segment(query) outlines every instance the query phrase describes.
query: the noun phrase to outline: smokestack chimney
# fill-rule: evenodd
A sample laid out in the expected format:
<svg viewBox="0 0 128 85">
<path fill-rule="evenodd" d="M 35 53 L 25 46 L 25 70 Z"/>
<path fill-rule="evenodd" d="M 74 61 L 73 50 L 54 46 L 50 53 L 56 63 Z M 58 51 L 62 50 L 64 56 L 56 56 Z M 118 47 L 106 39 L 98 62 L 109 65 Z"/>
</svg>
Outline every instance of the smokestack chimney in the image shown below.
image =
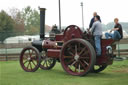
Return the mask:
<svg viewBox="0 0 128 85">
<path fill-rule="evenodd" d="M 43 8 L 40 8 L 40 38 L 42 41 L 45 37 L 45 10 L 47 9 Z"/>
</svg>

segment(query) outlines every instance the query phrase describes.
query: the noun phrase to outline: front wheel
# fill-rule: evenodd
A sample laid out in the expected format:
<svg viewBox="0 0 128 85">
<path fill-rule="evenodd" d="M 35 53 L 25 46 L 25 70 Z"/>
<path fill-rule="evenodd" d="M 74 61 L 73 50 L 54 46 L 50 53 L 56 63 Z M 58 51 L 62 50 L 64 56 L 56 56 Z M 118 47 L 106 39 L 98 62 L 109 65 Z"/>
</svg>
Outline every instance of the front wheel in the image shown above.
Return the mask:
<svg viewBox="0 0 128 85">
<path fill-rule="evenodd" d="M 39 68 L 40 64 L 40 57 L 39 52 L 36 48 L 32 46 L 27 46 L 29 47 L 24 48 L 21 53 L 20 56 L 20 64 L 23 70 L 27 71 L 28 72 L 34 72 Z"/>
</svg>

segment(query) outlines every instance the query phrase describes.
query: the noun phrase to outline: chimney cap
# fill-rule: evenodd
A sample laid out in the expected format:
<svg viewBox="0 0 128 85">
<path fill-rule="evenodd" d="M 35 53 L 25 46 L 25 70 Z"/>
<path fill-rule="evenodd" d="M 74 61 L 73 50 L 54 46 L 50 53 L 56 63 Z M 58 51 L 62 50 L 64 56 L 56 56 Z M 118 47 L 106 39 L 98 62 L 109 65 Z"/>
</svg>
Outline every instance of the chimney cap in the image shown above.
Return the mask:
<svg viewBox="0 0 128 85">
<path fill-rule="evenodd" d="M 39 6 L 39 10 L 42 11 L 46 10 L 46 8 L 40 8 Z"/>
</svg>

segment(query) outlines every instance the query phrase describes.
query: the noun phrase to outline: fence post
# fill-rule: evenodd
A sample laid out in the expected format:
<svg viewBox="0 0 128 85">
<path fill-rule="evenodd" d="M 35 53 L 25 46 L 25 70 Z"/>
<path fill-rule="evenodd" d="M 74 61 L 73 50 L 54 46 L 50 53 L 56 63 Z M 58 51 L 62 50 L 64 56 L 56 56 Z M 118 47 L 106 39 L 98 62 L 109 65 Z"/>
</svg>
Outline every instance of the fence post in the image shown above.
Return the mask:
<svg viewBox="0 0 128 85">
<path fill-rule="evenodd" d="M 119 40 L 118 43 L 118 56 L 120 59 L 120 51 Z"/>
<path fill-rule="evenodd" d="M 124 59 L 120 57 L 120 45 L 119 47 L 120 43 L 119 42 L 120 42 L 119 40 L 117 45 L 118 45 L 118 57 L 115 58 L 116 60 L 121 61 Z"/>
<path fill-rule="evenodd" d="M 6 61 L 8 61 L 7 49 L 7 40 L 5 44 L 6 48 L 5 46 L 6 52 Z"/>
</svg>

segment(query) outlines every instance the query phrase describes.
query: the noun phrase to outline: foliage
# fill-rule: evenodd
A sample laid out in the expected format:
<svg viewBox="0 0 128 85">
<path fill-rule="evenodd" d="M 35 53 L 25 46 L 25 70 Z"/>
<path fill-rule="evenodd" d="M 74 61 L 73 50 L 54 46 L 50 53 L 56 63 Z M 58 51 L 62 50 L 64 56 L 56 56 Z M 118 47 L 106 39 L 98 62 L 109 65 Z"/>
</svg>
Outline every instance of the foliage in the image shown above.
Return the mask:
<svg viewBox="0 0 128 85">
<path fill-rule="evenodd" d="M 6 12 L 2 10 L 0 13 L 0 41 L 2 42 L 8 37 L 13 36 L 12 32 L 14 31 L 14 20 L 10 17 L 12 16 L 9 16 Z"/>
<path fill-rule="evenodd" d="M 12 61 L 4 62 L 0 62 L 1 67 L 0 70 L 1 75 L 0 76 L 0 85 L 127 85 L 128 83 L 128 60 L 124 60 L 126 61 L 114 61 L 114 64 L 110 66 L 109 66 L 102 72 L 97 74 L 93 73 L 90 73 L 84 77 L 82 77 L 72 76 L 66 73 L 62 68 L 60 64 L 61 63 L 57 63 L 57 65 L 51 70 L 45 70 L 39 69 L 35 72 L 26 72 L 22 70 L 20 66 L 18 61 Z"/>
<path fill-rule="evenodd" d="M 19 34 L 24 33 L 25 28 L 24 23 L 24 19 L 23 21 L 22 15 L 20 10 L 16 8 L 12 8 L 11 10 L 10 8 L 10 14 L 15 23 L 14 24 L 14 31 L 19 33 L 21 33 Z"/>
<path fill-rule="evenodd" d="M 20 9 L 14 8 L 13 8 L 9 10 L 9 14 L 2 10 L 0 13 L 0 40 L 3 44 L 3 42 L 6 38 L 16 35 L 14 36 L 25 34 L 31 34 L 31 35 L 35 34 L 39 34 L 40 22 L 40 16 L 37 10 L 33 9 L 29 6 L 25 7 L 27 8 L 22 9 L 22 11 L 18 10 Z"/>
<path fill-rule="evenodd" d="M 37 10 L 33 9 L 29 6 L 26 7 L 21 10 L 23 11 L 18 10 L 20 9 L 14 8 L 10 9 L 10 14 L 13 19 L 14 19 L 15 23 L 15 31 L 18 32 L 23 32 L 25 34 L 33 34 L 31 35 L 35 34 L 39 34 L 40 19 L 40 16 Z"/>
<path fill-rule="evenodd" d="M 28 6 L 22 10 L 22 16 L 24 20 L 25 28 L 25 32 L 31 34 L 37 34 L 38 33 L 39 35 L 39 30 L 40 26 L 39 28 L 40 24 L 40 15 L 37 10 L 33 9 L 29 6 Z"/>
</svg>

